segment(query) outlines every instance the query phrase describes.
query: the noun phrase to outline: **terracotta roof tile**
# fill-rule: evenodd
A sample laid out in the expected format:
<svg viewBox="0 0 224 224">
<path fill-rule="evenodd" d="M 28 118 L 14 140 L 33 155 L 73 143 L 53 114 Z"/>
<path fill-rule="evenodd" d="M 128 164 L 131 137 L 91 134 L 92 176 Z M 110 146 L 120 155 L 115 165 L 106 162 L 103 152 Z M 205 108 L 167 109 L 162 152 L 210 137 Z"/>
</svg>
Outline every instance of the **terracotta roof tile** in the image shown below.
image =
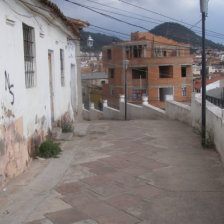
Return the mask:
<svg viewBox="0 0 224 224">
<path fill-rule="evenodd" d="M 81 36 L 79 30 L 80 29 L 81 29 L 86 26 L 84 25 L 85 24 L 90 24 L 87 21 L 82 21 L 78 19 L 74 19 L 74 21 L 71 21 L 71 18 L 67 18 L 61 11 L 56 4 L 52 2 L 49 0 L 38 0 L 38 1 L 51 9 L 53 13 L 61 19 L 64 23 L 75 35 L 79 37 Z M 83 22 L 83 25 L 81 25 L 82 23 Z M 89 25 L 86 25 L 87 26 Z"/>
</svg>

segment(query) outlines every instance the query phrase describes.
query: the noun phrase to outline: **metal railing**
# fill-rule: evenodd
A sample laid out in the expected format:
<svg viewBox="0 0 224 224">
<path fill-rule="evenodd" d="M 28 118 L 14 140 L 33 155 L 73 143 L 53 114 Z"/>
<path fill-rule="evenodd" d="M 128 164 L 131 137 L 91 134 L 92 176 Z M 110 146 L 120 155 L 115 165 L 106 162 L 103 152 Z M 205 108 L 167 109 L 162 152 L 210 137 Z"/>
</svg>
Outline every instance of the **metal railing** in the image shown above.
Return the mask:
<svg viewBox="0 0 224 224">
<path fill-rule="evenodd" d="M 222 109 L 224 109 L 224 99 L 220 99 L 210 96 L 207 95 L 206 98 L 208 101 L 217 106 L 221 108 Z"/>
</svg>

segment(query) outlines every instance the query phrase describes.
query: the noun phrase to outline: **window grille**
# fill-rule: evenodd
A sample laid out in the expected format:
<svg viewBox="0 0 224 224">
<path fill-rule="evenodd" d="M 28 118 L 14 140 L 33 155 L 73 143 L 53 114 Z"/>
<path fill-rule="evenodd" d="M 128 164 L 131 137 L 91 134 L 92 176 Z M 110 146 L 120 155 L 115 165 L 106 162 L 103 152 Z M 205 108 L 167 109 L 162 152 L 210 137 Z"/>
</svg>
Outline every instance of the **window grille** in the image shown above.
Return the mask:
<svg viewBox="0 0 224 224">
<path fill-rule="evenodd" d="M 60 49 L 60 62 L 61 76 L 61 86 L 65 86 L 65 82 L 64 69 L 64 50 L 62 49 Z"/>
<path fill-rule="evenodd" d="M 183 87 L 182 90 L 182 96 L 186 96 L 187 92 L 187 88 L 185 87 Z"/>
<path fill-rule="evenodd" d="M 23 25 L 23 30 L 24 48 L 24 62 L 25 68 L 25 82 L 26 88 L 30 88 L 35 86 L 35 46 L 34 33 L 34 29 L 24 24 Z"/>
</svg>

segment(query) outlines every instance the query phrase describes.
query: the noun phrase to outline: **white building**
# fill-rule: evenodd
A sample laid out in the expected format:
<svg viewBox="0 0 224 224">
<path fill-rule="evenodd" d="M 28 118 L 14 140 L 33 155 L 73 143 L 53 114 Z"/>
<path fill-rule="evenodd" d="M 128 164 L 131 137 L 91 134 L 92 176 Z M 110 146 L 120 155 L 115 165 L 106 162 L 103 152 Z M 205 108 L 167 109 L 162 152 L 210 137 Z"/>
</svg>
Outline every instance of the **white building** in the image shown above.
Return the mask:
<svg viewBox="0 0 224 224">
<path fill-rule="evenodd" d="M 60 123 L 65 119 L 76 120 L 81 115 L 82 109 L 80 67 L 78 58 L 79 54 L 80 36 L 79 29 L 82 28 L 79 23 L 72 22 L 63 15 L 56 5 L 47 0 L 2 0 L 0 3 L 0 28 L 1 32 L 0 39 L 0 113 L 0 187 L 8 179 L 20 173 L 26 168 L 37 145 L 44 139 L 52 125 L 56 123 Z"/>
</svg>

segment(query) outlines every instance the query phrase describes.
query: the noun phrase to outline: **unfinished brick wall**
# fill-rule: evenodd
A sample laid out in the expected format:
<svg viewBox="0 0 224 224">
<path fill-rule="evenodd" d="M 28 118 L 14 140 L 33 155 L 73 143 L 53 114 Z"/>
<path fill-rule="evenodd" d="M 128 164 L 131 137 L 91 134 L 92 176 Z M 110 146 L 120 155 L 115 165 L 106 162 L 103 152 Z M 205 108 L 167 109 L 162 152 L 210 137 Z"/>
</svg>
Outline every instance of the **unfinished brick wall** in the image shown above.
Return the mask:
<svg viewBox="0 0 224 224">
<path fill-rule="evenodd" d="M 141 57 L 135 57 L 131 53 L 132 57 L 129 59 L 129 63 L 127 73 L 128 96 L 131 100 L 134 89 L 138 89 L 145 88 L 149 98 L 149 103 L 159 107 L 164 107 L 164 103 L 160 98 L 160 88 L 165 88 L 172 87 L 174 100 L 182 102 L 190 101 L 192 89 L 192 57 L 190 54 L 190 50 L 189 45 L 181 43 L 159 36 L 154 35 L 150 33 L 137 32 L 131 34 L 131 41 L 127 41 L 119 43 L 115 43 L 110 46 L 105 46 L 103 49 L 103 62 L 105 67 L 109 72 L 109 68 L 114 68 L 115 70 L 113 78 L 109 78 L 109 83 L 105 95 L 109 95 L 108 101 L 112 100 L 113 96 L 111 94 L 111 87 L 116 95 L 119 93 L 124 94 L 123 88 L 124 86 L 124 76 L 125 72 L 123 62 L 126 58 L 125 51 L 127 46 L 133 47 L 134 46 L 142 45 L 142 52 L 145 48 L 147 44 L 146 56 L 143 51 Z M 148 70 L 146 80 L 141 80 L 141 87 L 140 85 L 140 81 L 132 79 L 132 69 L 140 69 L 146 67 Z M 170 66 L 166 72 L 170 74 L 169 78 L 165 75 L 165 79 L 160 73 L 160 66 Z M 107 54 L 107 49 L 111 49 L 111 59 L 108 59 Z M 155 54 L 155 48 L 158 48 L 161 52 Z M 182 67 L 186 67 L 185 74 L 183 75 Z M 117 102 L 119 100 L 113 99 L 113 101 Z"/>
</svg>

